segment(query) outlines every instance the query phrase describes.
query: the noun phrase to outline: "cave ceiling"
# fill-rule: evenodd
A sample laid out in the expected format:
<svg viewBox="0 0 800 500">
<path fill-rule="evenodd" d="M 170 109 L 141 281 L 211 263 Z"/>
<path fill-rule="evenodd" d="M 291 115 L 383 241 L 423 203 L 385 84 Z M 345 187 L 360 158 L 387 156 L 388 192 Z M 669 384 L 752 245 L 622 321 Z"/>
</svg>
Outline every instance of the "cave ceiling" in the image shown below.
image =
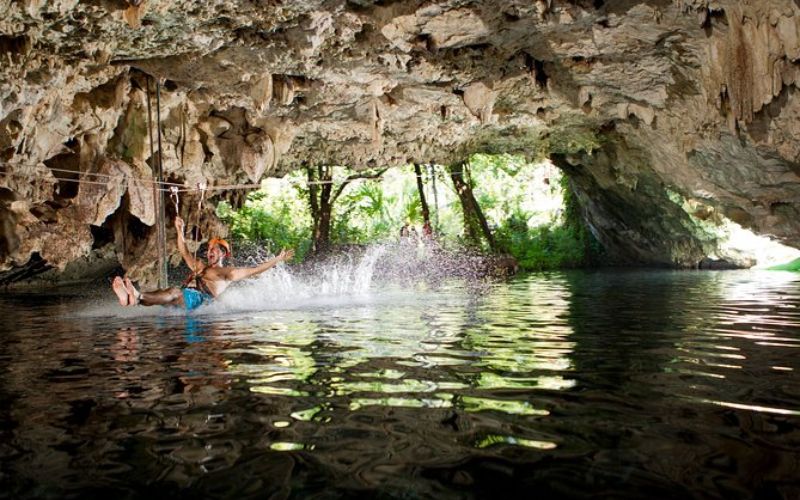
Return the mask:
<svg viewBox="0 0 800 500">
<path fill-rule="evenodd" d="M 678 192 L 755 231 L 800 248 L 800 95 L 800 7 L 795 0 L 754 0 L 300 1 L 61 0 L 0 1 L 0 163 L 0 270 L 24 265 L 35 253 L 58 269 L 111 241 L 119 261 L 128 268 L 146 270 L 154 262 L 154 220 L 148 109 L 155 120 L 155 82 L 159 83 L 164 177 L 178 183 L 245 184 L 313 164 L 346 165 L 358 169 L 403 165 L 410 162 L 448 164 L 478 152 L 522 154 L 532 159 L 550 156 L 571 178 L 587 220 L 602 243 L 634 262 L 690 266 L 708 252 L 665 192 Z M 78 172 L 99 174 L 92 185 L 69 185 Z M 203 215 L 206 232 L 221 229 L 212 214 Z M 213 197 L 235 199 L 238 194 L 217 191 Z"/>
</svg>

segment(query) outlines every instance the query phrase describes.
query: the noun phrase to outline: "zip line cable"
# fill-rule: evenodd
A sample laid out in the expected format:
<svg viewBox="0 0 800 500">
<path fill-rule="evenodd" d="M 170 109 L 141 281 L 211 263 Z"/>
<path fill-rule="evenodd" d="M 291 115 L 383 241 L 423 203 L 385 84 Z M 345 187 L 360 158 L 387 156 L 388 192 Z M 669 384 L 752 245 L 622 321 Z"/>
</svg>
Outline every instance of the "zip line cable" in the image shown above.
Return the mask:
<svg viewBox="0 0 800 500">
<path fill-rule="evenodd" d="M 108 186 L 113 181 L 122 181 L 127 180 L 155 186 L 155 190 L 161 193 L 173 193 L 173 187 L 180 193 L 199 192 L 199 188 L 179 183 L 162 181 L 121 174 L 108 174 L 96 172 L 88 172 L 46 167 L 52 172 L 69 173 L 80 177 L 87 176 L 106 179 L 105 181 L 98 180 L 74 179 L 53 176 L 56 182 L 70 182 L 82 184 Z M 261 183 L 243 183 L 241 184 L 232 184 L 208 186 L 204 189 L 205 192 L 249 189 L 258 189 L 262 187 Z M 335 184 L 342 181 L 333 179 L 316 181 L 300 180 L 288 180 L 291 184 L 298 186 L 302 184 L 307 185 L 314 185 Z M 0 176 L 7 176 L 21 178 L 35 178 L 39 176 L 34 173 L 12 172 L 0 172 Z M 37 167 L 43 164 L 12 164 L 0 162 L 0 166 L 5 168 L 20 166 Z M 462 171 L 456 175 L 465 175 Z M 379 181 L 381 179 L 369 179 Z"/>
</svg>

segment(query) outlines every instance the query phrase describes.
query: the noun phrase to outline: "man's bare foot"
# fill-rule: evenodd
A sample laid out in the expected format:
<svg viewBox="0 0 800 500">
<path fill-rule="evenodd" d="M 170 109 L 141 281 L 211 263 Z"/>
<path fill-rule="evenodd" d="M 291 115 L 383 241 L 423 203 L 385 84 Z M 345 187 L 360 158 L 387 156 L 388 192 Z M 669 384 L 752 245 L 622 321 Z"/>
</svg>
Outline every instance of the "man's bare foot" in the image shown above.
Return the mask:
<svg viewBox="0 0 800 500">
<path fill-rule="evenodd" d="M 118 298 L 120 305 L 125 306 L 130 305 L 129 296 L 122 278 L 117 275 L 112 282 L 112 288 Z"/>
<path fill-rule="evenodd" d="M 138 305 L 141 294 L 136 289 L 129 278 L 125 277 L 123 283 L 125 289 L 128 297 L 128 305 Z"/>
</svg>

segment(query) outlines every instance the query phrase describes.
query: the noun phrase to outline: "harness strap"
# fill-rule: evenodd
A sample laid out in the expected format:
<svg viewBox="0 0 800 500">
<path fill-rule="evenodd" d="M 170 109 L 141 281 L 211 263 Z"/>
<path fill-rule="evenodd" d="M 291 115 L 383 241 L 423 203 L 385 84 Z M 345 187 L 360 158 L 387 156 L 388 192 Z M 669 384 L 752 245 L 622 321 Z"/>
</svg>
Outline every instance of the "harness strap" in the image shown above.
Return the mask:
<svg viewBox="0 0 800 500">
<path fill-rule="evenodd" d="M 170 197 L 175 207 L 176 216 L 180 215 L 179 206 L 179 191 L 177 186 L 170 186 Z"/>
<path fill-rule="evenodd" d="M 184 281 L 181 288 L 194 288 L 203 293 L 210 296 L 210 297 L 214 297 L 214 295 L 211 291 L 208 286 L 203 279 L 203 275 L 207 268 L 205 268 L 199 273 L 191 272 Z M 194 281 L 194 286 L 192 287 L 188 286 Z"/>
</svg>

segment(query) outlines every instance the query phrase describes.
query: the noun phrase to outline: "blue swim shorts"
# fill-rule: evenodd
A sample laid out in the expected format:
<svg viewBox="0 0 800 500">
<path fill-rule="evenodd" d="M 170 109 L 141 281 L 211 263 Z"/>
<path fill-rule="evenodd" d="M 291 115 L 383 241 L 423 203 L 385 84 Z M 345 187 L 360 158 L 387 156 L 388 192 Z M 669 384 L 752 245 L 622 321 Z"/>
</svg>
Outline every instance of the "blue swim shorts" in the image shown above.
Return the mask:
<svg viewBox="0 0 800 500">
<path fill-rule="evenodd" d="M 209 295 L 192 288 L 184 288 L 182 289 L 185 308 L 190 311 L 196 309 L 205 303 L 209 303 L 214 299 Z"/>
</svg>

